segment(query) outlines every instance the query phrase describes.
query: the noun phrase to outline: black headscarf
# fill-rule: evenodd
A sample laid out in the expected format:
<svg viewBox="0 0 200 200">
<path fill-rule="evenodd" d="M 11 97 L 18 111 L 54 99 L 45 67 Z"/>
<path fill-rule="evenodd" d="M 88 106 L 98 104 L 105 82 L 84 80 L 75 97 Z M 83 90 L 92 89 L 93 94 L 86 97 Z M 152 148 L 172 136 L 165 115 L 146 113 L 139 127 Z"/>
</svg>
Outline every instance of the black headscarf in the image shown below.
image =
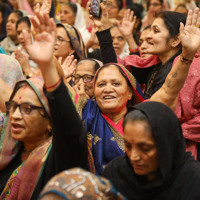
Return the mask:
<svg viewBox="0 0 200 200">
<path fill-rule="evenodd" d="M 127 156 L 122 157 L 118 158 L 110 163 L 103 172 L 103 176 L 111 180 L 116 188 L 120 192 L 129 199 L 140 199 L 144 200 L 157 199 L 166 199 L 170 196 L 177 200 L 173 195 L 173 190 L 178 190 L 178 185 L 174 183 L 181 182 L 183 177 L 185 179 L 190 178 L 187 173 L 180 174 L 181 172 L 189 169 L 190 165 L 185 164 L 190 161 L 195 162 L 193 158 L 189 155 L 191 154 L 185 152 L 185 143 L 184 138 L 182 134 L 182 130 L 178 119 L 175 115 L 172 110 L 163 104 L 156 102 L 144 102 L 146 103 L 141 103 L 134 106 L 134 110 L 140 110 L 148 119 L 152 130 L 152 134 L 157 148 L 159 168 L 155 179 L 151 181 L 148 181 L 147 176 L 143 176 L 135 174 Z M 200 166 L 198 162 L 196 170 L 200 173 Z M 200 183 L 200 179 L 198 182 Z"/>
</svg>

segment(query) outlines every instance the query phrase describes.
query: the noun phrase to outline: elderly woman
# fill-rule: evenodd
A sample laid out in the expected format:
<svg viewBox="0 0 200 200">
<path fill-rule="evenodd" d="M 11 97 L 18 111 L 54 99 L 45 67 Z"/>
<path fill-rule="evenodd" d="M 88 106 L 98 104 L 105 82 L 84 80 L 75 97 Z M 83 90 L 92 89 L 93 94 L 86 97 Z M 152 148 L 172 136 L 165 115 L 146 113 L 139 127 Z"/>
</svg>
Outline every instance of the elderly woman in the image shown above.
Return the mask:
<svg viewBox="0 0 200 200">
<path fill-rule="evenodd" d="M 28 80 L 17 83 L 9 100 L 6 104 L 7 115 L 1 135 L 0 154 L 0 183 L 1 199 L 36 199 L 44 186 L 52 176 L 65 169 L 77 166 L 88 169 L 87 155 L 88 157 L 86 137 L 81 121 L 74 107 L 66 87 L 59 77 L 56 67 L 53 70 L 53 78 L 51 67 L 54 63 L 53 58 L 53 49 L 56 32 L 56 28 L 53 20 L 50 20 L 46 13 L 44 18 L 38 14 L 38 16 L 41 26 L 36 27 L 37 23 L 34 18 L 32 21 L 37 31 L 36 35 L 36 39 L 34 43 L 29 39 L 26 29 L 24 33 L 27 50 L 30 55 L 38 64 L 43 74 L 45 85 L 43 89 L 44 82 L 38 77 L 34 77 Z M 44 40 L 40 40 L 41 34 L 45 35 Z M 49 71 L 45 70 L 48 65 Z M 46 24 L 42 27 L 44 20 Z M 51 46 L 48 45 L 50 40 Z M 50 78 L 50 81 L 46 78 Z M 43 92 L 44 88 L 45 96 Z"/>
<path fill-rule="evenodd" d="M 86 58 L 86 53 L 84 43 L 83 41 L 80 33 L 75 27 L 68 24 L 57 24 L 57 34 L 56 41 L 54 49 L 54 55 L 57 59 L 61 57 L 62 62 L 66 59 L 68 55 L 72 55 L 73 54 L 77 60 L 83 59 Z"/>
</svg>

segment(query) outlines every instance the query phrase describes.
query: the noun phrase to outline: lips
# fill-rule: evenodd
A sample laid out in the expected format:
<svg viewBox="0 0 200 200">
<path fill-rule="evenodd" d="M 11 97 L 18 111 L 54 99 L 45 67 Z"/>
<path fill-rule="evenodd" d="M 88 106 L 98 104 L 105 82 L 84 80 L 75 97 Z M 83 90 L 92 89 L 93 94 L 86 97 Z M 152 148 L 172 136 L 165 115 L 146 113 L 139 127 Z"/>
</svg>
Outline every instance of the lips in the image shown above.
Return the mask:
<svg viewBox="0 0 200 200">
<path fill-rule="evenodd" d="M 25 127 L 21 125 L 16 123 L 12 123 L 11 125 L 11 129 L 13 133 L 20 133 L 24 128 Z"/>
<path fill-rule="evenodd" d="M 134 169 L 143 169 L 144 167 L 144 165 L 132 164 L 134 165 L 132 165 Z"/>
<path fill-rule="evenodd" d="M 105 100 L 108 100 L 115 99 L 115 97 L 111 95 L 107 95 L 103 96 L 104 101 Z"/>
</svg>

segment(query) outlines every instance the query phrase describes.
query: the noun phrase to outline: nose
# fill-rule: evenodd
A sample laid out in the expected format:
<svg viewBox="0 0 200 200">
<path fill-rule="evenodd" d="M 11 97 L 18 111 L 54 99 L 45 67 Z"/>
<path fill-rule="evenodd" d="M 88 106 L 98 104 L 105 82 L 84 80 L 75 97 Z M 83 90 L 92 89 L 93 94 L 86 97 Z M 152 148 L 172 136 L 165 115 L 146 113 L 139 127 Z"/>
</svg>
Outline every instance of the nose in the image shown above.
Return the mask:
<svg viewBox="0 0 200 200">
<path fill-rule="evenodd" d="M 132 149 L 131 151 L 130 158 L 129 159 L 133 162 L 139 161 L 140 160 L 140 156 L 138 151 L 136 149 Z"/>
<path fill-rule="evenodd" d="M 13 118 L 22 118 L 22 115 L 18 106 L 15 111 L 9 115 Z"/>
<path fill-rule="evenodd" d="M 105 89 L 104 91 L 108 93 L 109 91 L 110 93 L 112 89 L 111 84 L 106 84 Z"/>
</svg>

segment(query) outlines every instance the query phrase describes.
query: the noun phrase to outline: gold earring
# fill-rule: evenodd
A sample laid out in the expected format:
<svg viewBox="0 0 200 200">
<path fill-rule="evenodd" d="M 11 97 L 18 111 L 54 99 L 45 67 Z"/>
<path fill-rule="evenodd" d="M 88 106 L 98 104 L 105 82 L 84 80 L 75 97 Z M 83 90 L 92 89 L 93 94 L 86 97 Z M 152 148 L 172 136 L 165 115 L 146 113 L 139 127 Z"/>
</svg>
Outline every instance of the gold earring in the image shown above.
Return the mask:
<svg viewBox="0 0 200 200">
<path fill-rule="evenodd" d="M 49 125 L 47 126 L 47 130 L 50 134 L 52 132 L 52 128 L 51 125 Z"/>
</svg>

